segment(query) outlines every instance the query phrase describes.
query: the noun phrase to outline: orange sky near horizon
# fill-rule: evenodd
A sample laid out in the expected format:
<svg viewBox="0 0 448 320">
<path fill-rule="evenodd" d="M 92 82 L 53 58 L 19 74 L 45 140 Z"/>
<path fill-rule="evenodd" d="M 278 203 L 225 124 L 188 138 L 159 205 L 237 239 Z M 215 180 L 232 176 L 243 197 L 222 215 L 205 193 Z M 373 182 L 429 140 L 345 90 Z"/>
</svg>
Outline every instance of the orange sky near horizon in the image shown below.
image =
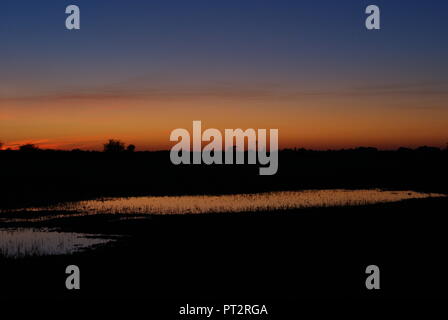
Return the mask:
<svg viewBox="0 0 448 320">
<path fill-rule="evenodd" d="M 82 93 L 63 95 L 46 95 L 26 97 L 0 98 L 0 139 L 6 148 L 14 149 L 23 144 L 32 143 L 42 148 L 69 150 L 76 148 L 88 150 L 101 150 L 103 143 L 112 138 L 137 146 L 137 150 L 168 150 L 174 143 L 169 141 L 170 132 L 177 128 L 185 128 L 191 132 L 193 120 L 201 120 L 203 128 L 232 129 L 279 129 L 279 148 L 337 149 L 364 146 L 370 146 L 382 149 L 394 149 L 401 146 L 414 147 L 425 145 L 444 147 L 448 140 L 448 109 L 442 107 L 447 96 L 408 93 L 342 91 L 336 92 L 278 92 L 272 88 L 256 91 L 245 88 L 232 89 L 214 88 L 209 90 L 154 93 L 119 92 L 102 94 Z"/>
</svg>

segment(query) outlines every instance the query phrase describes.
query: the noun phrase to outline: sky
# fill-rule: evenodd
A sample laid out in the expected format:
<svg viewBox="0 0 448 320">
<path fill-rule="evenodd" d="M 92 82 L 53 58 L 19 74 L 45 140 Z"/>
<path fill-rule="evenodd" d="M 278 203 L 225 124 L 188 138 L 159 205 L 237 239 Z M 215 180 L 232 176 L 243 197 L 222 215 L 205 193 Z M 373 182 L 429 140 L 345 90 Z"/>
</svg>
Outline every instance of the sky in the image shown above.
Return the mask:
<svg viewBox="0 0 448 320">
<path fill-rule="evenodd" d="M 192 120 L 201 120 L 203 128 L 254 128 L 279 129 L 279 148 L 302 147 L 316 149 L 333 149 L 369 146 L 387 149 L 425 145 L 444 147 L 448 141 L 448 27 L 447 19 L 448 2 L 443 0 L 306 0 L 219 0 L 72 0 L 68 1 L 2 0 L 0 8 L 0 139 L 6 148 L 17 148 L 20 144 L 33 143 L 42 148 L 100 150 L 104 141 L 113 138 L 137 145 L 137 150 L 168 150 L 173 144 L 169 139 L 171 131 L 177 128 L 192 130 Z M 365 8 L 372 3 L 381 8 L 381 30 L 368 31 L 365 27 Z M 65 7 L 72 4 L 79 5 L 81 12 L 81 30 L 65 29 Z"/>
</svg>

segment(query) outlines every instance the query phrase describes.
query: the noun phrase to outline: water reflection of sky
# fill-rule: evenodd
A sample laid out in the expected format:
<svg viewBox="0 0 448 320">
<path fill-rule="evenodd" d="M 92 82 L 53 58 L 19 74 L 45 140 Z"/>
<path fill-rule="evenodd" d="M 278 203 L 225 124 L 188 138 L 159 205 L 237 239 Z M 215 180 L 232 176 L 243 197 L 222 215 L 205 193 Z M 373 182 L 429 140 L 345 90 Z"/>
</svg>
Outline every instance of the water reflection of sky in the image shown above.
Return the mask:
<svg viewBox="0 0 448 320">
<path fill-rule="evenodd" d="M 27 256 L 62 255 L 75 253 L 96 245 L 105 244 L 114 240 L 103 238 L 99 238 L 92 235 L 69 232 L 59 232 L 44 228 L 40 229 L 28 228 L 20 228 L 16 229 L 6 229 L 0 230 L 0 256 L 4 256 L 10 258 L 19 258 Z"/>
<path fill-rule="evenodd" d="M 418 199 L 432 197 L 442 197 L 446 195 L 431 193 L 423 193 L 412 191 L 386 191 L 377 189 L 355 190 L 331 189 L 333 190 L 319 190 L 289 191 L 249 194 L 221 195 L 168 196 L 152 196 L 121 198 L 105 199 L 75 202 L 43 208 L 31 208 L 26 211 L 39 212 L 51 211 L 59 217 L 69 214 L 83 215 L 102 214 L 196 214 L 209 213 L 242 212 L 270 211 L 299 208 L 320 207 L 365 205 L 378 203 L 393 202 L 410 199 Z"/>
</svg>

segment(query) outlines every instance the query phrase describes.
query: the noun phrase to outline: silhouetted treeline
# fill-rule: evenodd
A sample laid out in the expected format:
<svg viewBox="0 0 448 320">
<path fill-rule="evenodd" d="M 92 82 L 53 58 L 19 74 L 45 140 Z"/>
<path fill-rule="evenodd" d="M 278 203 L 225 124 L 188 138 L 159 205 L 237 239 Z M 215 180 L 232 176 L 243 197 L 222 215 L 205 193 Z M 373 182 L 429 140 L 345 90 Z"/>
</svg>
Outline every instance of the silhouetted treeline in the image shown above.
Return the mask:
<svg viewBox="0 0 448 320">
<path fill-rule="evenodd" d="M 97 152 L 76 150 L 72 151 L 38 150 L 31 152 L 9 151 L 0 151 L 1 175 L 0 195 L 1 207 L 43 204 L 67 200 L 73 200 L 106 196 L 125 196 L 151 194 L 235 193 L 316 188 L 373 188 L 410 189 L 427 191 L 448 192 L 448 151 L 429 147 L 422 147 L 415 150 L 401 148 L 396 151 L 379 151 L 373 148 L 363 148 L 335 151 L 314 151 L 302 149 L 279 151 L 279 170 L 275 176 L 259 176 L 259 165 L 173 165 L 170 160 L 169 151 L 149 152 Z"/>
<path fill-rule="evenodd" d="M 325 150 L 317 150 L 301 148 L 290 148 L 282 149 L 281 152 L 297 152 L 301 153 L 308 152 L 318 153 L 327 152 L 391 152 L 395 151 L 400 152 L 435 152 L 448 151 L 448 143 L 447 148 L 443 149 L 431 146 L 422 146 L 415 148 L 400 147 L 395 150 L 379 150 L 374 147 L 361 147 L 335 150 L 331 149 Z M 0 151 L 14 152 L 19 151 L 27 151 L 50 152 L 78 152 L 95 153 L 100 151 L 86 150 L 78 148 L 70 150 L 46 149 L 42 149 L 33 144 L 26 144 L 20 146 L 18 150 L 8 149 Z M 118 152 L 129 151 L 133 152 L 136 150 L 136 146 L 132 144 L 127 146 L 122 141 L 111 139 L 106 143 L 104 145 L 103 152 Z M 139 151 L 142 152 L 164 152 L 162 151 Z M 3 145 L 0 141 L 0 147 Z"/>
</svg>

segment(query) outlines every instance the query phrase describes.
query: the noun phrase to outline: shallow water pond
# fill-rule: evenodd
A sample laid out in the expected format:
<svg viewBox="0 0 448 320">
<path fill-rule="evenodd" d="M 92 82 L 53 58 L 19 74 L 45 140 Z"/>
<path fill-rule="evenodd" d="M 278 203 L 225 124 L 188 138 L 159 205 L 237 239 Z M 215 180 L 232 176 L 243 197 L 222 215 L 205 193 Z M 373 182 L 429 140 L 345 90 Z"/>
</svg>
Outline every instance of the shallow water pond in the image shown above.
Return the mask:
<svg viewBox="0 0 448 320">
<path fill-rule="evenodd" d="M 327 190 L 286 191 L 250 194 L 216 195 L 172 196 L 151 196 L 120 198 L 103 199 L 75 202 L 43 208 L 36 208 L 26 209 L 30 211 L 53 211 L 57 214 L 61 212 L 76 212 L 81 215 L 102 214 L 192 214 L 238 212 L 270 211 L 299 208 L 320 207 L 365 205 L 378 203 L 393 202 L 410 199 L 418 199 L 432 197 L 443 197 L 447 195 L 431 193 L 423 193 L 412 191 L 386 191 L 377 189 L 355 190 L 332 189 Z"/>
<path fill-rule="evenodd" d="M 69 232 L 60 232 L 44 228 L 17 228 L 15 229 L 4 229 L 0 230 L 0 256 L 11 258 L 19 258 L 27 256 L 62 255 L 70 254 L 81 251 L 94 246 L 111 242 L 114 239 L 100 238 L 98 236 L 86 234 Z"/>
</svg>

